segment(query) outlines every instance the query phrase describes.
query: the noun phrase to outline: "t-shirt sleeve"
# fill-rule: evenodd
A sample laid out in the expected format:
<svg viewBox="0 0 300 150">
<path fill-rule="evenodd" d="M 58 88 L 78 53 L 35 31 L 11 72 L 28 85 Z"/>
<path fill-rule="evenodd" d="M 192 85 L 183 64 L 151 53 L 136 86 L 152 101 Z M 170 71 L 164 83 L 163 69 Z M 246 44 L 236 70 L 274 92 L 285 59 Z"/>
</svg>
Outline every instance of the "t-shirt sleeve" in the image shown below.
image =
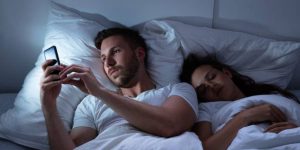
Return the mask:
<svg viewBox="0 0 300 150">
<path fill-rule="evenodd" d="M 89 127 L 95 129 L 96 129 L 96 127 L 94 119 L 94 115 L 93 111 L 95 107 L 95 105 L 93 105 L 94 101 L 95 100 L 91 99 L 93 98 L 88 96 L 83 100 L 82 101 L 77 107 L 76 111 L 75 112 L 73 124 L 73 128 L 78 127 Z"/>
<path fill-rule="evenodd" d="M 169 95 L 170 96 L 174 95 L 182 97 L 191 107 L 194 111 L 197 117 L 198 117 L 198 105 L 197 96 L 194 89 L 190 84 L 184 83 L 180 83 L 173 85 L 172 89 Z"/>
<path fill-rule="evenodd" d="M 210 110 L 212 109 L 208 106 L 210 105 L 205 105 L 205 103 L 201 103 L 199 104 L 198 117 L 197 122 L 206 121 L 208 122 L 212 122 L 212 115 Z"/>
</svg>

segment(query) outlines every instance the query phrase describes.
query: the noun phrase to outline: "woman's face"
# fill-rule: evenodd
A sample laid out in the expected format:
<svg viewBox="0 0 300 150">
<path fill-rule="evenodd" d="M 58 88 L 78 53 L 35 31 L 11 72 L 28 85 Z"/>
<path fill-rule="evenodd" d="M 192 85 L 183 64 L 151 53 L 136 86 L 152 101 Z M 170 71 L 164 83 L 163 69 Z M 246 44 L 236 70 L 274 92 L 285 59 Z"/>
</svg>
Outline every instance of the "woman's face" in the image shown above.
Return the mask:
<svg viewBox="0 0 300 150">
<path fill-rule="evenodd" d="M 200 99 L 200 100 L 213 101 L 232 101 L 244 97 L 243 93 L 240 90 L 234 83 L 231 78 L 232 78 L 232 75 L 230 71 L 226 69 L 220 70 L 216 69 L 209 65 L 202 65 L 195 70 L 192 75 L 192 84 L 196 91 Z"/>
</svg>

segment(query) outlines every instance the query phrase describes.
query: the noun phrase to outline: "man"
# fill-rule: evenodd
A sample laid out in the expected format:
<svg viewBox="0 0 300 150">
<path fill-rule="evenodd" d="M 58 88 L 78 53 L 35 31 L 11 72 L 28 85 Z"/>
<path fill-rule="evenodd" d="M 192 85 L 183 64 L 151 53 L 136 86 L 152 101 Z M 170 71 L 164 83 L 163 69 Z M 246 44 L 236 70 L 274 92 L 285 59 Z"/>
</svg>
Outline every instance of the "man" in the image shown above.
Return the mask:
<svg viewBox="0 0 300 150">
<path fill-rule="evenodd" d="M 51 149 L 72 149 L 77 146 L 87 142 L 93 139 L 99 134 L 99 138 L 105 130 L 125 120 L 130 124 L 141 131 L 155 135 L 165 137 L 171 137 L 182 133 L 190 129 L 195 121 L 197 116 L 197 102 L 196 95 L 192 87 L 187 84 L 177 84 L 158 89 L 156 87 L 146 71 L 145 65 L 146 51 L 146 45 L 143 38 L 135 31 L 123 28 L 113 28 L 99 32 L 95 40 L 96 46 L 100 51 L 103 68 L 107 76 L 114 84 L 120 88 L 120 92 L 114 92 L 109 90 L 104 87 L 97 81 L 90 68 L 75 65 L 67 66 L 50 66 L 51 60 L 46 61 L 43 65 L 44 75 L 41 84 L 41 99 L 42 109 L 45 117 L 49 141 Z M 88 100 L 84 100 L 77 108 L 74 119 L 74 126 L 70 134 L 64 129 L 63 124 L 58 115 L 56 100 L 60 91 L 62 84 L 69 84 L 74 85 L 84 92 L 94 96 L 95 97 Z M 104 114 L 98 110 L 104 107 L 109 107 L 113 114 L 112 121 L 108 121 L 107 126 L 102 121 L 106 119 Z M 61 74 L 51 74 L 54 70 L 59 70 Z M 73 79 L 78 77 L 80 80 Z"/>
</svg>

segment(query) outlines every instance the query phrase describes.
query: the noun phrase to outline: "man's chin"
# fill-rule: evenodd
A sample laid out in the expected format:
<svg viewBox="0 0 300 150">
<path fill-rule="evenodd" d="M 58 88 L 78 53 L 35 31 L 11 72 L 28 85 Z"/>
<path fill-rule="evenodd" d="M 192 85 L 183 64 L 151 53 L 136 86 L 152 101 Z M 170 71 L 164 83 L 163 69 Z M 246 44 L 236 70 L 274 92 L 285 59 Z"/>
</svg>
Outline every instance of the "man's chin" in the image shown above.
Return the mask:
<svg viewBox="0 0 300 150">
<path fill-rule="evenodd" d="M 116 86 L 121 87 L 123 85 L 119 78 L 115 77 L 116 78 L 110 78 L 110 81 Z"/>
<path fill-rule="evenodd" d="M 120 88 L 130 88 L 131 86 L 131 84 L 122 82 L 121 80 L 111 80 L 114 85 Z"/>
</svg>

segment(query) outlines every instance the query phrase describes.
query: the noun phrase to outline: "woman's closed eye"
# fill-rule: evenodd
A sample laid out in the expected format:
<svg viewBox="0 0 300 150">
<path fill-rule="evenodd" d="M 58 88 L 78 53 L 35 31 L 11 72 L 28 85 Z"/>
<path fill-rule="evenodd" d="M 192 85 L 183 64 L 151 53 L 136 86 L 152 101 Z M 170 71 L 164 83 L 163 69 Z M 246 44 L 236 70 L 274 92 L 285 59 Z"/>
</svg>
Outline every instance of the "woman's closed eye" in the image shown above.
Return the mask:
<svg viewBox="0 0 300 150">
<path fill-rule="evenodd" d="M 206 80 L 209 81 L 213 80 L 216 76 L 216 73 L 208 73 L 206 77 Z"/>
</svg>

